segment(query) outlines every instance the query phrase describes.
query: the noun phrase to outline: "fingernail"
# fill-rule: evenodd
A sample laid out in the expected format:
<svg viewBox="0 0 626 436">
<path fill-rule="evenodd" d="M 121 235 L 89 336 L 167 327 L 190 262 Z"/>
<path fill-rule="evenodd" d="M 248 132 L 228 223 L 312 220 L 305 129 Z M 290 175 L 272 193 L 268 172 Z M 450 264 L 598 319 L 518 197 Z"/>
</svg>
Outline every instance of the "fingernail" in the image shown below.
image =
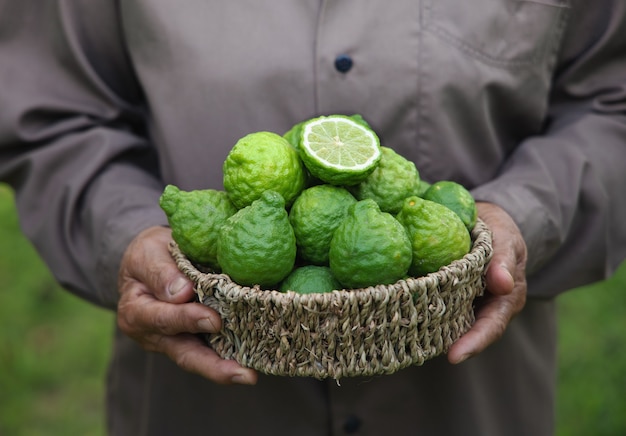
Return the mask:
<svg viewBox="0 0 626 436">
<path fill-rule="evenodd" d="M 472 356 L 470 355 L 472 354 L 463 354 L 456 363 L 459 364 L 465 361 Z"/>
<path fill-rule="evenodd" d="M 506 264 L 501 264 L 500 267 L 501 269 L 505 270 L 507 274 L 511 277 L 512 280 L 513 278 L 513 277 Z"/>
<path fill-rule="evenodd" d="M 245 373 L 240 373 L 235 375 L 231 378 L 231 382 L 235 384 L 251 385 L 254 384 L 246 375 Z"/>
<path fill-rule="evenodd" d="M 515 281 L 512 274 L 509 270 L 505 265 L 501 265 L 501 269 L 505 270 L 508 277 L 507 278 L 507 279 L 509 283 L 507 284 L 509 289 L 506 289 L 511 293 L 515 285 Z"/>
<path fill-rule="evenodd" d="M 189 282 L 185 277 L 179 276 L 173 281 L 169 284 L 168 288 L 168 292 L 170 296 L 174 296 L 185 289 L 188 286 Z"/>
<path fill-rule="evenodd" d="M 205 318 L 200 320 L 199 320 L 197 324 L 199 328 L 200 329 L 205 332 L 211 333 L 215 333 L 219 332 L 215 325 L 211 319 L 212 318 Z"/>
</svg>

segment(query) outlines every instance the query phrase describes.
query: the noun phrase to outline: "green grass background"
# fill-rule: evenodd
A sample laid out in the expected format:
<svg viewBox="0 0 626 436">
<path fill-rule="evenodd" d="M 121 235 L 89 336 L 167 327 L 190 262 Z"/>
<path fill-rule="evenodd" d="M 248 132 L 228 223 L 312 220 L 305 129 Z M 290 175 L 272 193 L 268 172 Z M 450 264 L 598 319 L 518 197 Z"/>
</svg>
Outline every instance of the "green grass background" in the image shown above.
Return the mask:
<svg viewBox="0 0 626 436">
<path fill-rule="evenodd" d="M 20 234 L 11 190 L 0 184 L 0 435 L 23 436 L 46 435 L 104 435 L 103 393 L 114 322 L 113 314 L 89 304 L 60 289 L 27 241 Z M 605 282 L 571 291 L 559 297 L 559 369 L 557 399 L 557 436 L 626 435 L 626 263 L 613 278 Z"/>
</svg>

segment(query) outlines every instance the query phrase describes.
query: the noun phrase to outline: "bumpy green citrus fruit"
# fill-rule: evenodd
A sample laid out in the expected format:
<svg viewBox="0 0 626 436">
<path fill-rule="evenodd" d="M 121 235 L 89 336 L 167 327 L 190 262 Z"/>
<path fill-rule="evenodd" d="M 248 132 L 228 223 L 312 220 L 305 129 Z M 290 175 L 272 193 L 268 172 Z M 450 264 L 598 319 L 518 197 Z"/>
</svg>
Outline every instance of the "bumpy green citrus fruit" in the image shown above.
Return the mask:
<svg viewBox="0 0 626 436">
<path fill-rule="evenodd" d="M 356 121 L 350 117 L 341 115 L 325 116 L 306 121 L 302 127 L 300 146 L 298 150 L 304 163 L 312 175 L 327 183 L 335 185 L 353 185 L 359 183 L 367 177 L 378 164 L 381 155 L 379 139 L 372 129 L 366 126 L 360 121 Z"/>
<path fill-rule="evenodd" d="M 362 115 L 358 114 L 354 114 L 347 117 L 349 117 L 349 118 L 365 127 L 369 129 L 371 129 L 371 127 L 369 123 L 364 119 Z"/>
<path fill-rule="evenodd" d="M 381 211 L 374 200 L 368 199 L 357 202 L 350 207 L 346 217 L 335 231 L 330 246 L 329 256 L 330 268 L 337 279 L 347 288 L 360 288 L 380 284 L 388 284 L 393 283 L 405 276 L 411 264 L 412 255 L 411 248 L 411 243 L 404 227 L 391 215 Z"/>
<path fill-rule="evenodd" d="M 307 121 L 303 121 L 298 123 L 291 127 L 288 131 L 283 134 L 283 138 L 287 140 L 296 150 L 299 149 L 302 131 L 303 124 Z"/>
<path fill-rule="evenodd" d="M 296 150 L 281 136 L 271 132 L 255 132 L 245 136 L 236 143 L 229 153 L 223 165 L 223 179 L 224 187 L 234 205 L 238 208 L 247 206 L 260 197 L 265 190 L 272 190 L 283 196 L 288 207 L 305 186 L 306 178 L 303 165 Z"/>
<path fill-rule="evenodd" d="M 423 196 L 428 189 L 430 188 L 431 184 L 420 178 L 420 182 L 415 193 L 412 195 L 416 195 L 423 198 Z"/>
<path fill-rule="evenodd" d="M 401 210 L 397 215 L 397 219 L 407 230 L 410 237 L 412 248 L 412 262 L 408 273 L 413 276 L 422 276 L 435 271 L 453 261 L 461 258 L 469 252 L 471 244 L 470 234 L 461 220 L 456 214 L 446 207 L 434 202 L 414 196 L 406 199 Z"/>
<path fill-rule="evenodd" d="M 331 240 L 334 232 L 346 215 L 348 207 L 357 201 L 346 189 L 332 185 L 324 184 L 305 189 L 295 201 L 289 213 L 289 219 L 294 231 L 298 248 L 298 252 L 302 260 L 318 265 L 328 265 L 328 256 Z"/>
<path fill-rule="evenodd" d="M 226 220 L 234 214 L 237 210 L 230 200 L 226 192 L 208 189 L 202 190 L 184 191 L 173 185 L 167 185 L 160 198 L 160 205 L 166 214 L 170 226 L 172 230 L 172 237 L 182 251 L 191 261 L 208 266 L 217 271 L 219 267 L 217 260 L 217 238 L 219 230 Z"/>
<path fill-rule="evenodd" d="M 296 255 L 296 245 L 294 233 L 290 225 L 284 201 L 281 195 L 273 191 L 265 191 L 260 198 L 230 217 L 221 228 L 218 236 L 217 259 L 223 271 L 239 284 L 247 286 L 260 285 L 263 289 L 277 284 L 287 276 L 293 268 Z"/>
<path fill-rule="evenodd" d="M 469 231 L 471 231 L 475 225 L 477 220 L 477 208 L 472 194 L 462 185 L 453 181 L 442 180 L 435 183 L 430 186 L 423 195 L 422 198 L 441 204 L 449 208 L 459 216 Z"/>
<path fill-rule="evenodd" d="M 350 190 L 359 201 L 368 198 L 374 199 L 382 211 L 395 214 L 401 209 L 404 199 L 415 194 L 419 190 L 420 182 L 420 178 L 419 173 L 414 163 L 406 159 L 390 148 L 381 146 L 382 156 L 378 165 L 370 175 L 362 182 Z"/>
<path fill-rule="evenodd" d="M 302 136 L 302 132 L 304 124 L 310 120 L 305 120 L 296 124 L 286 132 L 283 134 L 283 138 L 285 138 L 294 148 L 299 149 Z M 367 128 L 371 128 L 369 124 L 360 114 L 355 114 L 347 117 Z"/>
<path fill-rule="evenodd" d="M 333 275 L 329 267 L 312 265 L 305 265 L 295 269 L 284 279 L 279 288 L 280 291 L 285 292 L 289 290 L 302 294 L 319 293 L 326 293 L 335 290 L 342 289 L 341 285 Z"/>
</svg>

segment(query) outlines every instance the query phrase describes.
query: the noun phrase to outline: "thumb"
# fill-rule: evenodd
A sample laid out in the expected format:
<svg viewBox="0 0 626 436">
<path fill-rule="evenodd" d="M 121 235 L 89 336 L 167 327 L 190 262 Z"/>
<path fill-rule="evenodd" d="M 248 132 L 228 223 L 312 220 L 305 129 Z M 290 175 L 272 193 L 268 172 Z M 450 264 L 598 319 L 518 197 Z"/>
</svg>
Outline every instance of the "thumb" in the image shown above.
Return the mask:
<svg viewBox="0 0 626 436">
<path fill-rule="evenodd" d="M 123 257 L 120 276 L 120 280 L 133 280 L 141 283 L 159 300 L 172 303 L 184 303 L 193 299 L 194 295 L 193 284 L 177 267 L 168 249 L 171 238 L 171 229 L 164 227 L 151 227 L 138 234 L 128 247 Z"/>
<path fill-rule="evenodd" d="M 502 263 L 491 263 L 486 272 L 486 278 L 487 286 L 492 294 L 503 295 L 510 294 L 513 290 L 515 285 L 515 281 L 506 264 Z"/>
<path fill-rule="evenodd" d="M 492 294 L 501 295 L 506 295 L 513 292 L 517 280 L 522 280 L 524 275 L 524 268 L 526 256 L 526 247 L 518 227 L 510 216 L 498 206 L 488 203 L 477 203 L 479 215 L 485 221 L 492 231 L 493 255 L 486 272 L 486 278 L 487 286 Z"/>
</svg>

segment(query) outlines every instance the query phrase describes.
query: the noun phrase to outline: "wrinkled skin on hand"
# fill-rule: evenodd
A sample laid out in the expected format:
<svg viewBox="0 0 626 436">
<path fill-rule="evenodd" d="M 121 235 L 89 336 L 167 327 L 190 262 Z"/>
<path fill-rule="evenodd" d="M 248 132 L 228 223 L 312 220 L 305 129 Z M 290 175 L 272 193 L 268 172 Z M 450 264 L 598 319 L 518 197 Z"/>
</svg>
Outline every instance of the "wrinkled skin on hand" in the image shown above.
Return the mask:
<svg viewBox="0 0 626 436">
<path fill-rule="evenodd" d="M 235 361 L 222 359 L 199 338 L 198 333 L 214 333 L 220 330 L 221 320 L 217 312 L 199 303 L 193 301 L 194 295 L 192 283 L 179 271 L 168 250 L 171 233 L 170 229 L 163 227 L 151 227 L 140 233 L 127 248 L 122 260 L 118 286 L 120 294 L 117 315 L 117 321 L 121 330 L 140 344 L 145 350 L 163 353 L 168 356 L 183 369 L 200 375 L 216 383 L 223 384 L 255 384 L 258 377 L 256 371 L 241 366 Z"/>
<path fill-rule="evenodd" d="M 527 248 L 519 229 L 511 217 L 502 209 L 494 204 L 477 202 L 478 215 L 488 226 L 492 230 L 493 244 L 493 256 L 486 272 L 486 290 L 485 295 L 481 300 L 476 312 L 476 321 L 473 327 L 452 346 L 448 353 L 448 359 L 450 363 L 457 364 L 479 353 L 499 339 L 514 316 L 522 310 L 526 302 L 527 288 L 525 273 L 527 257 Z"/>
</svg>

